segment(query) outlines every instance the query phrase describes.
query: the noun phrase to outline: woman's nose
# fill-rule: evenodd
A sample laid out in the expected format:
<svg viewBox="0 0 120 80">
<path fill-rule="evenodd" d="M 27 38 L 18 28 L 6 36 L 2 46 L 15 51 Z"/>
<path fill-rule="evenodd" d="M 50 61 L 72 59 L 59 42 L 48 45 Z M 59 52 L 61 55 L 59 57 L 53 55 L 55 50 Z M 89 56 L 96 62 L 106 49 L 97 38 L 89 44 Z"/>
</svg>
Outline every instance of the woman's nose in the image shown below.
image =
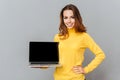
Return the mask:
<svg viewBox="0 0 120 80">
<path fill-rule="evenodd" d="M 71 22 L 71 19 L 68 18 L 68 22 Z"/>
</svg>

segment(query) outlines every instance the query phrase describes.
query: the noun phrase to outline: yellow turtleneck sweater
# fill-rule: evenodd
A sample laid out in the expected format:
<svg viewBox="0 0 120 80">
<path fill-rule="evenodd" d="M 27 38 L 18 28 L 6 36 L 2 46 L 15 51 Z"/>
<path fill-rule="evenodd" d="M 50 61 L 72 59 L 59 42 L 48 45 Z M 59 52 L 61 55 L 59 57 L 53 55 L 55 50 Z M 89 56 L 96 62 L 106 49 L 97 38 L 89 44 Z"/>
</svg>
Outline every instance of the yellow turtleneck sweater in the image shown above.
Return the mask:
<svg viewBox="0 0 120 80">
<path fill-rule="evenodd" d="M 82 64 L 84 60 L 84 53 L 86 48 L 89 48 L 95 56 L 95 58 L 86 66 L 84 68 L 85 73 L 91 72 L 93 70 L 102 62 L 105 57 L 105 54 L 104 53 L 100 48 L 94 41 L 90 36 L 89 34 L 84 32 L 85 33 L 76 33 L 74 29 L 72 28 L 73 29 L 68 29 L 69 37 L 67 39 L 61 40 L 59 38 L 58 34 L 56 34 L 54 40 L 55 42 L 59 42 L 59 50 L 60 60 L 60 64 L 63 66 L 59 67 L 56 67 L 54 74 L 54 79 L 57 80 L 83 80 L 85 79 L 85 75 L 83 74 L 77 74 L 72 71 L 73 66 L 80 65 L 82 66 Z"/>
</svg>

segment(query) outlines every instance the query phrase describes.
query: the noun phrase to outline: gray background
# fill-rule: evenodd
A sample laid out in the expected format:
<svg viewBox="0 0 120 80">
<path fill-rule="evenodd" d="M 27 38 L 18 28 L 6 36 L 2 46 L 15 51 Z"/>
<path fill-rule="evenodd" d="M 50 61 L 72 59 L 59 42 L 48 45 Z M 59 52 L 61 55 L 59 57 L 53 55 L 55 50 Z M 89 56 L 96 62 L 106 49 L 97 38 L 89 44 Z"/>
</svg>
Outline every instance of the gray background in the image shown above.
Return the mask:
<svg viewBox="0 0 120 80">
<path fill-rule="evenodd" d="M 37 69 L 29 68 L 28 65 L 28 47 L 29 41 L 53 41 L 54 33 L 55 35 L 58 31 L 59 21 L 59 13 L 60 11 L 66 4 L 71 3 L 75 4 L 79 9 L 82 16 L 83 20 L 84 23 L 87 28 L 88 32 L 100 46 L 104 51 L 106 55 L 106 58 L 104 62 L 96 69 L 92 72 L 86 75 L 87 79 L 88 80 L 119 80 L 120 72 L 120 64 L 118 64 L 120 60 L 120 50 L 119 52 L 120 44 L 120 31 L 119 33 L 120 27 L 120 1 L 118 0 L 65 0 L 0 0 L 0 80 L 53 80 L 53 75 L 54 68 L 50 68 L 46 70 Z M 92 53 L 88 50 L 86 50 L 85 56 L 85 60 L 84 65 L 86 65 L 93 57 Z"/>
</svg>

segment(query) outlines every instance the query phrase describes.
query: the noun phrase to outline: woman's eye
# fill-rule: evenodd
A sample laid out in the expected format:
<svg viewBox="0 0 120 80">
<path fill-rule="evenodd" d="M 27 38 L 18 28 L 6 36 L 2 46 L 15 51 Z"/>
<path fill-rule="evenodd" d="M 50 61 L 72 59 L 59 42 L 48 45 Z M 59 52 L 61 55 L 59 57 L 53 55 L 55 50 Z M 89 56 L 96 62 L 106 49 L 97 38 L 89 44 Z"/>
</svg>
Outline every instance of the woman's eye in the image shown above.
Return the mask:
<svg viewBox="0 0 120 80">
<path fill-rule="evenodd" d="M 74 16 L 70 17 L 74 19 L 75 17 Z"/>
<path fill-rule="evenodd" d="M 64 19 L 67 19 L 67 17 L 64 17 Z"/>
<path fill-rule="evenodd" d="M 76 17 L 72 16 L 70 17 L 63 17 L 63 19 L 69 19 L 67 18 L 71 19 L 69 18 L 73 19 Z"/>
</svg>

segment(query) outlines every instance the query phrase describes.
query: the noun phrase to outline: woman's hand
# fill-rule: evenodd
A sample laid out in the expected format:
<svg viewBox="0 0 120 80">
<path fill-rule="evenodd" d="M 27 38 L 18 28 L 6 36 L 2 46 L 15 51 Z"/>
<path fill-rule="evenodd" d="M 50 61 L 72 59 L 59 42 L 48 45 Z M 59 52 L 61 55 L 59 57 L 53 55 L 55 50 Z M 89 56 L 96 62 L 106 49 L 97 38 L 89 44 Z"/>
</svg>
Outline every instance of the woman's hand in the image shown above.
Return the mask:
<svg viewBox="0 0 120 80">
<path fill-rule="evenodd" d="M 72 70 L 74 70 L 72 71 L 78 74 L 85 74 L 85 72 L 82 66 L 78 65 L 79 66 L 73 66 Z"/>
</svg>

